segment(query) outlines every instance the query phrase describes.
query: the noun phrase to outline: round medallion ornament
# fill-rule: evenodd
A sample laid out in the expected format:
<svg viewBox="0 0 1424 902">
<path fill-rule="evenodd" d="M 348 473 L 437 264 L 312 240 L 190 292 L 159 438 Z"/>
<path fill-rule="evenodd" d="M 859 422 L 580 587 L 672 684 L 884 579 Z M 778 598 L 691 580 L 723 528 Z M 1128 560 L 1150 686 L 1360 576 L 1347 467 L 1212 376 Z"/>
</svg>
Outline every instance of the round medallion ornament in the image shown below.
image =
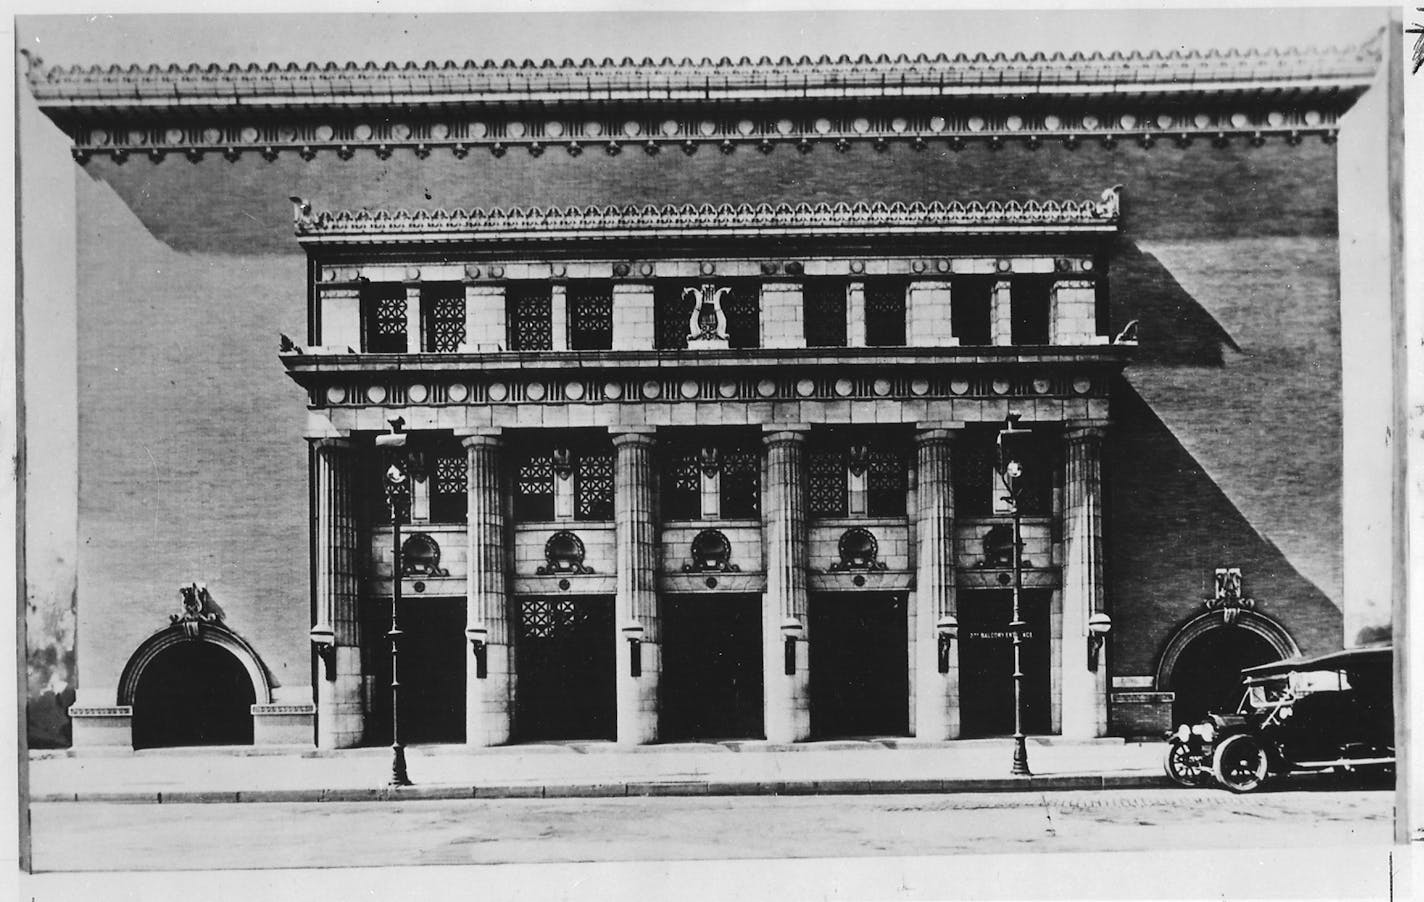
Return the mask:
<svg viewBox="0 0 1424 902">
<path fill-rule="evenodd" d="M 936 270 L 941 273 L 946 273 L 951 271 L 951 261 L 948 259 L 941 259 L 936 261 L 935 266 Z"/>
<path fill-rule="evenodd" d="M 813 124 L 813 128 L 816 133 L 820 135 L 826 135 L 832 130 L 832 124 L 829 119 L 823 117 L 815 120 Z"/>
<path fill-rule="evenodd" d="M 419 404 L 423 403 L 429 398 L 429 390 L 424 384 L 414 383 L 407 387 L 407 399 L 410 403 Z"/>
<path fill-rule="evenodd" d="M 782 118 L 777 121 L 775 126 L 777 133 L 784 136 L 789 134 L 794 130 L 794 125 L 791 119 Z"/>
<path fill-rule="evenodd" d="M 321 271 L 320 276 L 320 280 L 324 282 L 331 282 L 336 281 L 337 275 L 336 269 L 332 267 L 324 267 Z"/>
<path fill-rule="evenodd" d="M 1303 116 L 1303 120 L 1307 126 L 1318 126 L 1323 120 L 1323 116 L 1318 110 L 1307 110 Z"/>
<path fill-rule="evenodd" d="M 241 129 L 240 136 L 241 140 L 245 143 L 253 143 L 257 141 L 259 137 L 259 131 L 254 127 L 249 126 Z"/>
<path fill-rule="evenodd" d="M 605 398 L 611 400 L 617 400 L 621 398 L 623 393 L 622 385 L 617 382 L 610 381 L 604 385 L 603 392 Z"/>
<path fill-rule="evenodd" d="M 1084 128 L 1089 130 L 1096 129 L 1100 126 L 1101 122 L 1097 116 L 1092 114 L 1088 114 L 1083 117 L 1082 122 Z"/>
<path fill-rule="evenodd" d="M 796 384 L 796 391 L 799 396 L 804 397 L 809 397 L 814 391 L 815 386 L 813 380 L 809 379 L 801 379 Z"/>
<path fill-rule="evenodd" d="M 1017 115 L 1010 115 L 1005 121 L 1006 128 L 1010 131 L 1017 131 L 1021 130 L 1024 124 L 1023 118 Z"/>
<path fill-rule="evenodd" d="M 212 144 L 218 143 L 222 137 L 222 132 L 216 128 L 211 127 L 205 129 L 202 133 L 202 137 L 205 143 Z M 293 140 L 295 137 L 295 132 L 293 132 L 292 138 L 284 138 L 284 140 Z"/>
<path fill-rule="evenodd" d="M 1033 379 L 1032 386 L 1036 394 L 1047 394 L 1051 387 L 1048 379 L 1042 378 Z"/>
<path fill-rule="evenodd" d="M 1092 384 L 1089 378 L 1081 377 L 1074 380 L 1072 386 L 1075 393 L 1080 394 L 1086 394 L 1090 391 Z"/>
<path fill-rule="evenodd" d="M 547 391 L 545 385 L 540 382 L 532 382 L 527 385 L 525 393 L 527 399 L 533 401 L 542 401 L 546 396 Z"/>
<path fill-rule="evenodd" d="M 1043 122 L 1046 129 L 1050 131 L 1056 131 L 1062 127 L 1062 121 L 1058 116 L 1050 114 L 1045 116 Z"/>
<path fill-rule="evenodd" d="M 403 141 L 409 138 L 412 132 L 411 127 L 404 123 L 396 123 L 391 126 L 391 135 L 396 140 Z"/>
<path fill-rule="evenodd" d="M 508 396 L 508 388 L 503 382 L 495 382 L 490 384 L 488 391 L 488 397 L 491 402 L 502 402 L 506 400 Z"/>
<path fill-rule="evenodd" d="M 633 137 L 639 135 L 642 130 L 641 124 L 634 120 L 628 120 L 623 123 L 622 130 L 625 135 L 629 137 Z"/>
<path fill-rule="evenodd" d="M 702 120 L 698 126 L 698 133 L 704 137 L 709 137 L 714 136 L 717 130 L 717 126 L 715 122 L 708 120 Z"/>
<path fill-rule="evenodd" d="M 549 120 L 544 123 L 543 127 L 543 131 L 546 136 L 554 138 L 560 137 L 564 134 L 565 128 L 563 122 L 556 120 Z"/>
<path fill-rule="evenodd" d="M 967 380 L 959 379 L 955 379 L 950 382 L 950 390 L 955 395 L 963 395 L 967 393 L 969 389 L 969 384 Z"/>
<path fill-rule="evenodd" d="M 775 395 L 776 391 L 776 384 L 774 380 L 768 379 L 763 379 L 758 382 L 757 387 L 757 391 L 758 395 L 764 398 L 769 398 Z"/>
<path fill-rule="evenodd" d="M 496 264 L 491 266 L 489 269 L 489 274 L 491 278 L 499 279 L 503 277 L 505 273 L 504 266 Z"/>
<path fill-rule="evenodd" d="M 1278 111 L 1270 111 L 1267 116 L 1267 121 L 1270 126 L 1275 127 L 1281 126 L 1285 120 L 1284 114 Z"/>
<path fill-rule="evenodd" d="M 755 125 L 753 121 L 748 119 L 743 119 L 738 121 L 736 128 L 738 133 L 743 136 L 751 135 L 755 130 Z"/>
<path fill-rule="evenodd" d="M 645 398 L 655 399 L 661 396 L 661 386 L 659 382 L 655 380 L 646 380 L 642 386 L 642 393 Z"/>
<path fill-rule="evenodd" d="M 1008 393 L 1010 389 L 1010 382 L 1006 379 L 994 379 L 991 386 L 994 393 L 1000 395 L 1004 395 Z"/>
<path fill-rule="evenodd" d="M 1249 122 L 1249 117 L 1243 112 L 1232 113 L 1230 121 L 1233 127 L 1240 128 L 1246 126 Z"/>
<path fill-rule="evenodd" d="M 851 395 L 853 390 L 853 383 L 848 379 L 843 378 L 836 381 L 834 387 L 835 392 L 838 396 L 847 397 Z"/>
<path fill-rule="evenodd" d="M 716 270 L 716 266 L 714 262 L 707 261 L 700 264 L 700 273 L 705 276 L 714 274 Z"/>
<path fill-rule="evenodd" d="M 929 127 L 931 131 L 936 133 L 941 132 L 946 128 L 947 122 L 945 117 L 936 115 L 930 118 L 929 123 Z"/>
<path fill-rule="evenodd" d="M 986 126 L 986 121 L 983 117 L 973 116 L 967 120 L 967 128 L 972 132 L 978 132 L 983 131 Z"/>
<path fill-rule="evenodd" d="M 908 121 L 902 117 L 896 117 L 891 120 L 890 127 L 893 132 L 899 134 L 904 133 L 908 127 Z"/>
<path fill-rule="evenodd" d="M 888 379 L 882 378 L 877 378 L 872 385 L 872 390 L 876 396 L 883 397 L 887 396 L 891 390 L 891 383 Z"/>
<path fill-rule="evenodd" d="M 914 273 L 919 274 L 926 272 L 927 264 L 922 260 L 916 260 L 911 262 L 911 268 Z"/>
<path fill-rule="evenodd" d="M 488 126 L 483 122 L 475 121 L 469 123 L 467 127 L 468 136 L 472 138 L 484 138 L 488 133 Z"/>
<path fill-rule="evenodd" d="M 516 139 L 524 137 L 527 133 L 528 129 L 525 123 L 516 120 L 506 124 L 505 128 L 506 136 L 512 138 Z"/>
<path fill-rule="evenodd" d="M 344 386 L 336 385 L 332 385 L 327 388 L 325 393 L 326 399 L 329 404 L 342 404 L 346 399 L 347 393 Z"/>
<path fill-rule="evenodd" d="M 662 122 L 660 128 L 663 135 L 671 137 L 676 135 L 679 130 L 679 125 L 677 121 L 672 119 L 667 119 Z"/>
<path fill-rule="evenodd" d="M 679 387 L 679 392 L 682 397 L 686 399 L 692 399 L 697 397 L 699 393 L 699 388 L 698 383 L 694 380 L 689 379 L 683 381 Z"/>
<path fill-rule="evenodd" d="M 1004 258 L 1000 258 L 995 261 L 995 269 L 999 272 L 1009 272 L 1011 268 L 1011 261 Z"/>
<path fill-rule="evenodd" d="M 90 142 L 98 146 L 108 145 L 110 139 L 110 135 L 105 129 L 95 129 L 90 132 Z M 215 142 L 216 138 L 212 140 Z"/>
<path fill-rule="evenodd" d="M 850 269 L 852 273 L 859 274 L 863 273 L 865 270 L 865 263 L 859 260 L 855 260 L 850 262 Z"/>
<path fill-rule="evenodd" d="M 718 394 L 725 399 L 731 399 L 737 394 L 737 384 L 731 380 L 722 380 L 718 386 Z"/>
<path fill-rule="evenodd" d="M 566 383 L 564 387 L 564 395 L 567 400 L 578 401 L 584 397 L 585 393 L 585 389 L 584 384 L 580 381 L 573 380 Z"/>
<path fill-rule="evenodd" d="M 370 139 L 373 133 L 372 127 L 364 123 L 360 123 L 355 126 L 352 132 L 353 136 L 356 140 L 363 141 Z"/>
<path fill-rule="evenodd" d="M 171 128 L 165 131 L 165 141 L 172 146 L 182 142 L 184 135 L 182 129 Z"/>
<path fill-rule="evenodd" d="M 1158 128 L 1165 130 L 1170 128 L 1174 121 L 1172 116 L 1166 113 L 1157 115 L 1156 122 Z"/>
<path fill-rule="evenodd" d="M 654 267 L 652 263 L 643 263 L 640 268 L 640 273 L 645 277 L 653 275 Z"/>
<path fill-rule="evenodd" d="M 1126 113 L 1121 115 L 1119 122 L 1123 129 L 1131 129 L 1135 127 L 1138 120 L 1134 114 Z"/>
<path fill-rule="evenodd" d="M 927 379 L 916 379 L 911 382 L 910 389 L 912 393 L 917 396 L 923 396 L 927 394 L 929 390 L 929 383 Z"/>
<path fill-rule="evenodd" d="M 1194 117 L 1193 122 L 1197 128 L 1207 128 L 1211 123 L 1211 118 L 1208 114 L 1200 113 Z"/>
<path fill-rule="evenodd" d="M 366 393 L 367 403 L 380 404 L 384 403 L 387 397 L 387 392 L 384 386 L 378 385 L 372 385 L 367 388 Z"/>
<path fill-rule="evenodd" d="M 449 384 L 446 391 L 447 398 L 452 402 L 457 403 L 463 403 L 469 396 L 469 389 L 464 383 L 459 382 Z"/>
<path fill-rule="evenodd" d="M 594 137 L 600 137 L 603 133 L 603 125 L 597 121 L 586 121 L 582 126 L 582 132 L 585 136 Z"/>
<path fill-rule="evenodd" d="M 870 123 L 868 119 L 863 117 L 859 117 L 853 120 L 852 125 L 853 131 L 858 134 L 864 134 L 868 132 L 870 128 Z"/>
<path fill-rule="evenodd" d="M 1081 263 L 1081 267 L 1083 271 L 1092 271 L 1094 268 L 1094 264 L 1093 260 L 1089 259 L 1084 259 Z"/>
<path fill-rule="evenodd" d="M 435 123 L 429 126 L 429 134 L 432 139 L 438 140 L 442 140 L 448 137 L 450 130 L 448 125 L 444 123 Z"/>
</svg>

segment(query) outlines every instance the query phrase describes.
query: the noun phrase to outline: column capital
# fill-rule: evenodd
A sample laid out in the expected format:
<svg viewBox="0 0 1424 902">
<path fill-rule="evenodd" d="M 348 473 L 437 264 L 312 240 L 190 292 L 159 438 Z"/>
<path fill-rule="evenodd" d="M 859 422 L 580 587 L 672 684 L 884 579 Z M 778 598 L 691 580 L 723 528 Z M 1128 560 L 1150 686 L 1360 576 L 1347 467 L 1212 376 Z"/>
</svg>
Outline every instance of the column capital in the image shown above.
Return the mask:
<svg viewBox="0 0 1424 902">
<path fill-rule="evenodd" d="M 491 428 L 480 428 L 465 430 L 457 430 L 454 435 L 461 440 L 461 445 L 467 448 L 479 446 L 497 446 L 501 443 L 503 429 L 496 427 Z"/>
<path fill-rule="evenodd" d="M 923 443 L 955 439 L 966 427 L 966 423 L 962 421 L 922 421 L 915 424 L 917 442 Z"/>
<path fill-rule="evenodd" d="M 323 436 L 321 437 L 308 437 L 307 440 L 312 448 L 318 450 L 325 450 L 344 451 L 353 449 L 355 446 L 352 440 L 347 436 Z"/>
<path fill-rule="evenodd" d="M 769 445 L 776 444 L 798 442 L 804 442 L 811 428 L 810 424 L 797 423 L 799 424 L 766 424 L 762 426 L 764 443 Z"/>
<path fill-rule="evenodd" d="M 1073 441 L 1102 440 L 1108 429 L 1112 424 L 1110 420 L 1071 420 L 1064 423 L 1067 440 Z"/>
<path fill-rule="evenodd" d="M 634 444 L 651 445 L 655 443 L 656 437 L 656 427 L 650 426 L 631 426 L 627 427 L 614 427 L 609 430 L 614 447 L 628 444 Z"/>
</svg>

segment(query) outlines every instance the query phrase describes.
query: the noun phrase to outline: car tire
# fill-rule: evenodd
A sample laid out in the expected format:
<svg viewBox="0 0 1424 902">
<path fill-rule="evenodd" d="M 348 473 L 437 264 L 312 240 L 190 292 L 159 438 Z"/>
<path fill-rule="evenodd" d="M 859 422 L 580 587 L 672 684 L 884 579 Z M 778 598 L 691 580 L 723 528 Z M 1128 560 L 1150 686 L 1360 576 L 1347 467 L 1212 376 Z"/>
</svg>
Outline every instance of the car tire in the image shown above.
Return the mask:
<svg viewBox="0 0 1424 902">
<path fill-rule="evenodd" d="M 1188 787 L 1199 787 L 1209 776 L 1205 768 L 1195 762 L 1195 757 L 1184 743 L 1170 742 L 1164 758 L 1164 769 L 1168 777 L 1177 784 Z"/>
<path fill-rule="evenodd" d="M 1218 783 L 1235 793 L 1247 793 L 1257 790 L 1265 781 L 1269 772 L 1269 761 L 1266 751 L 1258 740 L 1247 734 L 1239 734 L 1225 738 L 1217 747 L 1213 757 L 1212 773 Z"/>
</svg>

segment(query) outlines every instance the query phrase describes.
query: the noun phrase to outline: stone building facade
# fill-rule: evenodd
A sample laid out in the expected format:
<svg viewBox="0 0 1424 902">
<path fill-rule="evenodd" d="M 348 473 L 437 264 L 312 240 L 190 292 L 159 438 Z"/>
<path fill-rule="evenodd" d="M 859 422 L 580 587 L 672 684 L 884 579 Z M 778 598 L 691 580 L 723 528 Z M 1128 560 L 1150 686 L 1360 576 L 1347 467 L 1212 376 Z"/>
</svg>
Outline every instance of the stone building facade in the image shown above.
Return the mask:
<svg viewBox="0 0 1424 902">
<path fill-rule="evenodd" d="M 1341 645 L 1340 386 L 1336 140 L 1347 112 L 1373 81 L 1378 58 L 1369 47 L 1302 53 L 920 58 L 86 70 L 32 65 L 29 88 L 71 141 L 78 166 L 81 450 L 80 693 L 72 711 L 75 744 L 308 743 L 337 748 L 390 740 L 390 601 L 400 580 L 402 724 L 412 742 L 656 741 L 907 736 L 940 741 L 1012 730 L 1012 519 L 995 466 L 996 437 L 1012 414 L 1031 434 L 1021 485 L 1025 725 L 1030 732 L 1081 738 L 1155 733 L 1248 662 Z M 383 474 L 396 461 L 411 474 L 398 573 Z M 160 432 L 152 470 L 130 440 L 135 416 Z M 144 322 L 156 318 L 192 341 L 156 354 Z M 393 423 L 408 437 L 398 462 L 375 442 Z M 176 584 L 190 586 L 170 625 L 161 619 Z"/>
</svg>

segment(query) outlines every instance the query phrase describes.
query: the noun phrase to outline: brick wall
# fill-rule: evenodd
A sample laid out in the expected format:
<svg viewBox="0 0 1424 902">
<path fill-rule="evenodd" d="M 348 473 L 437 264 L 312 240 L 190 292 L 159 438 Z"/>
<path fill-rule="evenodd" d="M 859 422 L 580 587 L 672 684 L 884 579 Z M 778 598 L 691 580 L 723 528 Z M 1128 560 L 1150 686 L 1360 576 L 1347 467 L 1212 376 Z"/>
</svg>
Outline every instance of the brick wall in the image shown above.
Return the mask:
<svg viewBox="0 0 1424 902">
<path fill-rule="evenodd" d="M 113 683 L 132 649 L 176 607 L 178 583 L 206 578 L 233 627 L 251 639 L 281 682 L 304 685 L 308 678 L 306 450 L 300 438 L 305 399 L 275 361 L 276 333 L 305 334 L 305 263 L 292 235 L 288 194 L 302 195 L 324 208 L 548 205 L 661 202 L 1086 198 L 1113 184 L 1125 184 L 1123 225 L 1112 273 L 1112 326 L 1141 318 L 1142 350 L 1119 391 L 1104 467 L 1108 484 L 1108 598 L 1114 616 L 1113 673 L 1148 673 L 1175 625 L 1190 616 L 1215 565 L 1241 566 L 1263 611 L 1280 617 L 1305 648 L 1339 642 L 1340 502 L 1339 356 L 1333 148 L 1311 138 L 1301 145 L 1153 147 L 1058 146 L 913 150 L 897 143 L 884 153 L 859 144 L 847 151 L 664 154 L 472 154 L 464 161 L 437 150 L 424 162 L 399 149 L 387 162 L 363 153 L 346 162 L 324 152 L 309 164 L 289 154 L 271 163 L 252 153 L 237 160 L 94 162 L 76 172 L 79 210 L 80 554 L 80 686 Z"/>
</svg>

